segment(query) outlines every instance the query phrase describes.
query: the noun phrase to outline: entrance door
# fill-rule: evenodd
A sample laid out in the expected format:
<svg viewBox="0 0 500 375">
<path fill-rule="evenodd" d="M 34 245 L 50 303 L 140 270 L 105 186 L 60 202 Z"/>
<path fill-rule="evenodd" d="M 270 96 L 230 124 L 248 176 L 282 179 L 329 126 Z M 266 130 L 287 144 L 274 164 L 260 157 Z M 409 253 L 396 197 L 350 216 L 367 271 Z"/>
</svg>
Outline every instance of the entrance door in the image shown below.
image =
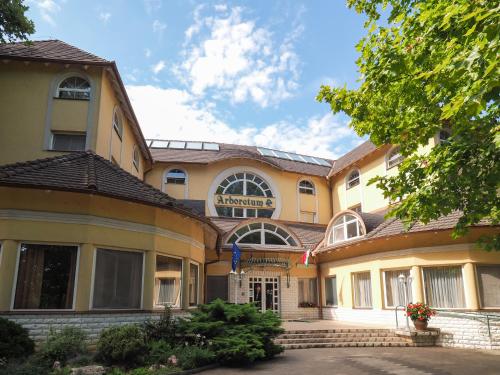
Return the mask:
<svg viewBox="0 0 500 375">
<path fill-rule="evenodd" d="M 249 277 L 249 301 L 255 303 L 258 309 L 259 309 L 263 312 L 270 310 L 277 313 L 279 312 L 279 277 Z"/>
</svg>

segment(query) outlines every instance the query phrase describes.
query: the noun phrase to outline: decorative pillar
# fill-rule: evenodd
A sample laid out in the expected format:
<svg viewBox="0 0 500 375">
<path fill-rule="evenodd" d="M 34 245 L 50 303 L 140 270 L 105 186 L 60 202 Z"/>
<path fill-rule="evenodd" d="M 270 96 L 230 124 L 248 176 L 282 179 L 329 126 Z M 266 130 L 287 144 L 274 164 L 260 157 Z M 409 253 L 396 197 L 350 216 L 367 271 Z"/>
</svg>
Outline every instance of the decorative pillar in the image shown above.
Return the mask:
<svg viewBox="0 0 500 375">
<path fill-rule="evenodd" d="M 463 267 L 463 272 L 465 289 L 465 293 L 466 303 L 467 309 L 475 310 L 479 310 L 480 308 L 476 279 L 474 263 L 466 263 Z"/>
<path fill-rule="evenodd" d="M 411 286 L 412 288 L 413 301 L 411 302 L 424 302 L 423 282 L 422 277 L 422 270 L 420 266 L 412 266 L 410 274 L 412 278 Z"/>
<path fill-rule="evenodd" d="M 182 309 L 187 310 L 189 307 L 189 288 L 190 266 L 190 259 L 188 258 L 183 258 L 183 264 L 182 285 L 182 294 L 181 303 Z"/>
<path fill-rule="evenodd" d="M 81 244 L 79 248 L 79 262 L 77 286 L 76 290 L 75 309 L 77 311 L 88 311 L 91 307 L 92 295 L 91 297 L 92 283 L 92 278 L 94 262 L 94 248 L 92 244 Z"/>
<path fill-rule="evenodd" d="M 12 296 L 13 287 L 15 282 L 14 278 L 16 270 L 18 242 L 11 240 L 4 240 L 1 245 L 0 264 L 0 311 L 10 311 Z"/>
<path fill-rule="evenodd" d="M 144 268 L 144 274 L 143 297 L 143 303 L 142 305 L 144 310 L 154 310 L 155 300 L 155 284 L 156 262 L 156 254 L 155 250 L 145 251 L 144 260 L 145 263 Z"/>
</svg>

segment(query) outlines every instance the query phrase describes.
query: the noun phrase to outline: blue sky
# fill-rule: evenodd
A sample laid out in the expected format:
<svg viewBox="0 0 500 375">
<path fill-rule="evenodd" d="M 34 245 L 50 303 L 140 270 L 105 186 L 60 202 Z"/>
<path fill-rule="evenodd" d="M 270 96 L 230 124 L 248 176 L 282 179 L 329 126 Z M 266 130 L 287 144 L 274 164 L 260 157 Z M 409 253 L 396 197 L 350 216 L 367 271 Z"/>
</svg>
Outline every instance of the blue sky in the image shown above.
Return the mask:
<svg viewBox="0 0 500 375">
<path fill-rule="evenodd" d="M 231 1 L 145 0 L 126 1 L 122 0 L 28 0 L 29 13 L 36 26 L 35 40 L 57 38 L 105 58 L 116 61 L 137 115 L 146 137 L 213 141 L 257 145 L 320 156 L 336 158 L 360 143 L 360 139 L 347 125 L 348 119 L 341 115 L 332 116 L 327 105 L 314 101 L 321 83 L 354 86 L 357 78 L 355 45 L 364 34 L 363 17 L 347 8 L 343 0 L 304 1 L 276 0 Z"/>
</svg>

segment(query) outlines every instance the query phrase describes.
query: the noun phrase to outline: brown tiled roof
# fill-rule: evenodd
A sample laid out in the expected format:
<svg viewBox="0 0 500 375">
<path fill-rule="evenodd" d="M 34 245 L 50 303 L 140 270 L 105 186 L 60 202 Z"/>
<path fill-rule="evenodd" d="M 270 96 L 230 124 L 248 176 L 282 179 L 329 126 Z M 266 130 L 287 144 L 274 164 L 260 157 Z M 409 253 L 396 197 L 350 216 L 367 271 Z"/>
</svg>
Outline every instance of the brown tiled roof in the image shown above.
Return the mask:
<svg viewBox="0 0 500 375">
<path fill-rule="evenodd" d="M 94 194 L 146 204 L 177 211 L 205 222 L 218 232 L 218 228 L 201 215 L 185 206 L 161 191 L 149 185 L 91 151 L 83 151 L 50 158 L 33 160 L 26 162 L 0 166 L 0 186 L 25 187 Z"/>
<path fill-rule="evenodd" d="M 302 243 L 306 249 L 312 249 L 317 243 L 323 239 L 326 228 L 326 225 L 301 223 L 297 222 L 289 222 L 276 220 L 277 225 L 281 224 L 285 226 L 296 235 L 296 236 Z M 249 219 L 234 218 L 210 217 L 210 219 L 219 229 L 223 236 L 227 235 L 241 223 Z"/>
<path fill-rule="evenodd" d="M 256 146 L 247 146 L 231 144 L 219 144 L 220 151 L 204 150 L 176 149 L 164 148 L 149 148 L 155 162 L 187 163 L 208 164 L 229 159 L 250 159 L 260 161 L 282 170 L 292 172 L 308 175 L 321 176 L 326 176 L 330 169 L 329 167 L 313 164 L 265 156 L 261 155 Z"/>
<path fill-rule="evenodd" d="M 335 175 L 347 168 L 353 164 L 376 150 L 378 148 L 370 141 L 366 141 L 338 159 L 335 162 L 333 166 L 330 171 L 329 176 Z"/>
<path fill-rule="evenodd" d="M 420 232 L 433 231 L 450 230 L 454 228 L 462 214 L 461 212 L 456 211 L 448 215 L 432 221 L 427 224 L 423 224 L 420 222 L 416 222 L 407 229 L 406 230 L 402 220 L 395 218 L 391 218 L 384 221 L 370 231 L 364 236 L 353 240 L 339 243 L 329 246 L 319 246 L 316 252 L 319 253 L 325 250 L 330 250 L 340 248 L 361 242 L 378 238 L 382 238 L 404 234 L 411 234 Z M 492 224 L 486 220 L 482 220 L 474 226 L 488 226 Z M 364 219 L 366 214 L 362 214 Z"/>
<path fill-rule="evenodd" d="M 8 57 L 12 59 L 29 60 L 37 60 L 52 61 L 74 63 L 103 64 L 108 64 L 111 62 L 59 40 L 43 40 L 26 43 L 10 43 L 0 44 L 0 58 Z"/>
</svg>

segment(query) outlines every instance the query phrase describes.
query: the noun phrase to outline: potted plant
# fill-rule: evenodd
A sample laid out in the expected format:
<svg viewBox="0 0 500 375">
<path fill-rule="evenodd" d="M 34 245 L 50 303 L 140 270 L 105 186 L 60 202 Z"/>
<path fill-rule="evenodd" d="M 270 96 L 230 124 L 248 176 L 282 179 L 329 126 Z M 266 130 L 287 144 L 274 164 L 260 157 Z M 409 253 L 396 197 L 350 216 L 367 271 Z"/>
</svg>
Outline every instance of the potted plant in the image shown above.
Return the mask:
<svg viewBox="0 0 500 375">
<path fill-rule="evenodd" d="M 406 314 L 413 322 L 416 330 L 421 331 L 426 330 L 428 325 L 428 321 L 430 320 L 432 316 L 436 315 L 436 311 L 431 309 L 428 304 L 418 302 L 416 303 L 409 303 L 406 307 Z"/>
</svg>

